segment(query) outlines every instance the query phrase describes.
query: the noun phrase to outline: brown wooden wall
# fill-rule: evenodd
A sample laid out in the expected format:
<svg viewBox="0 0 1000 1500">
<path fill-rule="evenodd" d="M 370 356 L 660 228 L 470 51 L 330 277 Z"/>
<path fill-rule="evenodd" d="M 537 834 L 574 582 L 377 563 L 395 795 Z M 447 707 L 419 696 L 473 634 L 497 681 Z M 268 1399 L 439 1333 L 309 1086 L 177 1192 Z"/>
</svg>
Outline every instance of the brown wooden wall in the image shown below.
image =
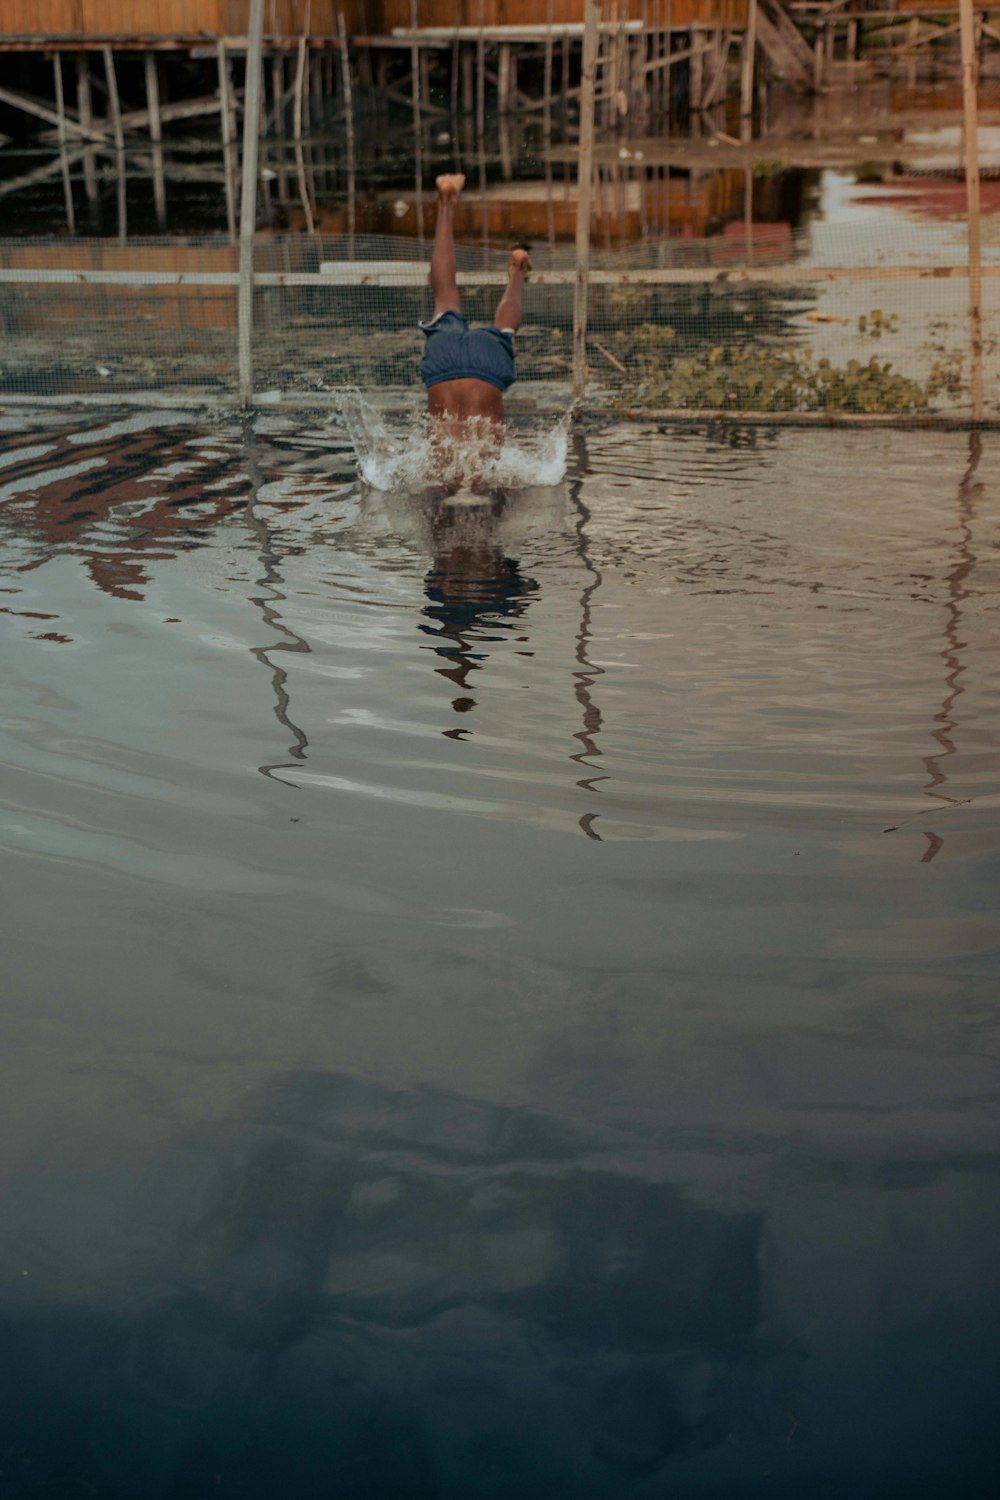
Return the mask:
<svg viewBox="0 0 1000 1500">
<path fill-rule="evenodd" d="M 249 0 L 144 0 L 140 7 L 132 0 L 0 0 L 0 35 L 48 36 L 195 37 L 202 35 L 242 35 L 246 32 Z M 338 10 L 343 12 L 349 33 L 385 34 L 411 24 L 411 0 L 265 0 L 265 31 L 267 35 L 301 35 L 308 12 L 311 36 L 335 35 Z M 670 23 L 676 27 L 698 24 L 742 27 L 745 23 L 748 0 L 669 0 Z M 417 0 L 417 24 L 430 27 L 477 26 L 480 22 L 480 0 Z M 482 21 L 486 26 L 543 24 L 548 10 L 543 0 L 482 0 Z M 644 9 L 650 24 L 654 25 L 668 13 L 666 0 L 631 0 L 624 0 L 633 19 L 639 19 Z M 583 17 L 583 0 L 552 0 L 552 19 L 555 24 L 580 23 Z"/>
<path fill-rule="evenodd" d="M 133 0 L 0 0 L 0 34 L 35 36 L 151 36 L 246 35 L 250 0 L 143 0 L 140 6 Z M 265 0 L 265 32 L 269 35 L 301 35 L 308 11 L 310 35 L 327 36 L 336 33 L 337 11 L 343 11 L 348 31 L 360 31 L 364 7 L 359 0 Z"/>
<path fill-rule="evenodd" d="M 626 0 L 615 15 L 628 13 L 630 19 L 640 19 L 644 12 L 650 25 L 662 24 L 669 7 L 670 24 L 676 27 L 698 24 L 741 27 L 746 23 L 747 0 L 668 0 L 633 0 Z M 480 0 L 417 0 L 417 25 L 430 27 L 475 26 L 480 24 Z M 482 0 L 482 22 L 485 26 L 544 24 L 547 17 L 546 0 Z M 368 0 L 367 17 L 371 30 L 389 34 L 394 28 L 411 26 L 411 0 Z M 584 0 L 552 0 L 552 19 L 555 24 L 582 23 Z"/>
<path fill-rule="evenodd" d="M 236 328 L 237 319 L 237 294 L 236 287 L 181 284 L 143 287 L 81 285 L 33 284 L 16 287 L 15 326 L 40 330 L 56 336 L 61 328 L 70 332 L 77 323 L 103 317 L 133 322 L 139 330 L 153 328 Z M 177 244 L 170 246 L 121 245 L 108 241 L 68 240 L 54 246 L 20 246 L 8 243 L 0 252 L 0 265 L 5 269 L 30 268 L 199 272 L 234 272 L 239 268 L 237 247 Z"/>
</svg>

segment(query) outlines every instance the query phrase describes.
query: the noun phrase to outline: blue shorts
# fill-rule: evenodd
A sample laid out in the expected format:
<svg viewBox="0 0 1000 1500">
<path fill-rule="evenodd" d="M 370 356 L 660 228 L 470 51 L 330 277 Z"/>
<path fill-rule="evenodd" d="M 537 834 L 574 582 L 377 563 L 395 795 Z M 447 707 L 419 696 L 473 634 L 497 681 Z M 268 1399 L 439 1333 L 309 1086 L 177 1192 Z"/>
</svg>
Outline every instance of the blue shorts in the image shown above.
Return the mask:
<svg viewBox="0 0 1000 1500">
<path fill-rule="evenodd" d="M 425 354 L 420 366 L 421 378 L 426 388 L 445 381 L 464 378 L 474 378 L 485 382 L 503 392 L 515 381 L 513 335 L 496 327 L 484 327 L 470 331 L 464 317 L 457 312 L 445 311 L 428 324 L 419 324 L 426 338 Z"/>
</svg>

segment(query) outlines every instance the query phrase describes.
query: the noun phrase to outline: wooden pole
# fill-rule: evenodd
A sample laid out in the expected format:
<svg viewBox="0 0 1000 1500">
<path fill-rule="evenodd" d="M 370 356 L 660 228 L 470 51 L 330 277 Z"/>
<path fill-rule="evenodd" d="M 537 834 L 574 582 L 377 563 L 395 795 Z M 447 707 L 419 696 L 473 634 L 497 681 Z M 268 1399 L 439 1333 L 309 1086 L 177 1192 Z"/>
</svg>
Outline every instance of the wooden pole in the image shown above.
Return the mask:
<svg viewBox="0 0 1000 1500">
<path fill-rule="evenodd" d="M 250 0 L 248 25 L 244 117 L 242 188 L 239 227 L 238 350 L 238 393 L 241 407 L 246 408 L 252 393 L 253 378 L 251 341 L 253 314 L 253 270 L 258 172 L 259 126 L 261 91 L 264 0 Z"/>
<path fill-rule="evenodd" d="M 476 120 L 477 139 L 482 143 L 485 130 L 485 42 L 483 31 L 485 22 L 484 7 L 484 0 L 477 0 L 477 20 L 480 34 L 477 39 L 476 62 L 477 77 Z"/>
<path fill-rule="evenodd" d="M 228 233 L 231 243 L 236 243 L 236 197 L 233 162 L 231 148 L 233 133 L 233 121 L 230 107 L 229 74 L 229 62 L 224 40 L 219 38 L 216 45 L 222 147 L 223 151 L 224 185 Z"/>
<path fill-rule="evenodd" d="M 162 121 L 160 112 L 159 83 L 156 54 L 148 50 L 145 54 L 145 82 L 151 141 L 152 146 L 154 202 L 158 227 L 164 229 L 166 224 L 166 202 L 164 164 L 162 145 Z"/>
<path fill-rule="evenodd" d="M 421 81 L 419 48 L 416 38 L 418 27 L 418 11 L 417 0 L 410 0 L 410 24 L 414 39 L 411 48 L 411 95 L 414 141 L 415 195 L 415 207 L 418 242 L 422 243 L 424 238 L 423 186 L 423 148 L 421 110 Z"/>
<path fill-rule="evenodd" d="M 76 230 L 69 157 L 67 150 L 67 135 L 65 123 L 65 107 L 61 53 L 57 52 L 52 55 L 58 123 L 60 156 L 68 230 L 70 234 L 75 234 Z"/>
<path fill-rule="evenodd" d="M 547 150 L 551 145 L 551 124 L 553 61 L 553 0 L 546 0 L 546 33 L 544 49 L 543 80 L 543 134 Z"/>
<path fill-rule="evenodd" d="M 693 135 L 701 133 L 701 112 L 703 89 L 703 63 L 704 59 L 702 37 L 702 28 L 692 25 L 689 32 L 691 53 L 689 65 L 690 93 L 689 105 Z"/>
<path fill-rule="evenodd" d="M 573 333 L 572 409 L 575 415 L 581 411 L 586 381 L 586 335 L 588 304 L 592 193 L 593 183 L 594 104 L 598 38 L 599 0 L 584 0 L 584 29 L 580 105 L 578 168 L 578 200 L 576 230 L 576 280 L 574 288 Z"/>
<path fill-rule="evenodd" d="M 102 47 L 107 89 L 108 105 L 111 117 L 116 153 L 117 179 L 118 234 L 119 242 L 124 243 L 127 235 L 126 196 L 126 165 L 124 149 L 124 132 L 112 50 L 108 44 Z"/>
<path fill-rule="evenodd" d="M 981 286 L 982 282 L 977 88 L 978 74 L 976 29 L 971 0 L 960 0 L 960 26 L 963 94 L 963 137 L 967 206 L 970 336 L 970 374 L 973 421 L 983 420 L 983 357 Z"/>
<path fill-rule="evenodd" d="M 92 109 L 90 63 L 88 54 L 78 53 L 76 58 L 77 78 L 77 105 L 81 126 L 89 130 L 92 125 Z M 85 190 L 88 201 L 93 205 L 98 197 L 98 189 L 94 149 L 88 149 L 83 158 Z"/>
<path fill-rule="evenodd" d="M 746 30 L 744 34 L 741 70 L 740 139 L 747 144 L 752 138 L 752 123 L 754 92 L 754 74 L 756 47 L 757 0 L 749 0 Z"/>
<path fill-rule="evenodd" d="M 307 45 L 306 36 L 299 37 L 298 44 L 293 106 L 293 139 L 296 170 L 300 199 L 302 203 L 306 220 L 307 232 L 312 235 L 315 231 L 315 224 L 306 177 L 302 138 L 303 93 Z"/>
<path fill-rule="evenodd" d="M 337 21 L 340 55 L 348 167 L 348 232 L 352 239 L 350 252 L 353 257 L 353 239 L 356 229 L 356 198 L 355 143 L 353 109 L 353 93 L 345 18 L 342 12 L 338 12 Z"/>
</svg>

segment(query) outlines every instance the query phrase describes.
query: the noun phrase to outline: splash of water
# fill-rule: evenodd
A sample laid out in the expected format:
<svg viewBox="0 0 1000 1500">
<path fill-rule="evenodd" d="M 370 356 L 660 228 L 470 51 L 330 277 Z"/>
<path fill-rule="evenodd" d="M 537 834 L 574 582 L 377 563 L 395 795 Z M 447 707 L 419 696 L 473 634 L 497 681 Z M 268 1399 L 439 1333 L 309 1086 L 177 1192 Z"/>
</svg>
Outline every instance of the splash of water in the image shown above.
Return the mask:
<svg viewBox="0 0 1000 1500">
<path fill-rule="evenodd" d="M 340 395 L 340 410 L 357 455 L 359 474 L 365 483 L 380 491 L 416 493 L 432 488 L 460 489 L 474 483 L 475 492 L 557 486 L 565 474 L 570 417 L 568 412 L 551 427 L 536 432 L 507 430 L 498 453 L 491 430 L 484 424 L 478 427 L 474 420 L 464 425 L 461 439 L 444 445 L 432 445 L 427 435 L 425 413 L 414 410 L 392 429 L 359 390 L 349 388 Z"/>
</svg>

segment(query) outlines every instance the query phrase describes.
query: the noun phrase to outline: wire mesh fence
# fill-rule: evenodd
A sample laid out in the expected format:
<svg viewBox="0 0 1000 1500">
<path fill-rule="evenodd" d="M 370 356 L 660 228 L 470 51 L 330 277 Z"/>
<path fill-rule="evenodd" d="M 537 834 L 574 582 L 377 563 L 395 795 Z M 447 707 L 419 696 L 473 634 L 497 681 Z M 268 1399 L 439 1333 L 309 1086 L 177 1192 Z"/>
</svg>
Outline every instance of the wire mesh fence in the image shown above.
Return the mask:
<svg viewBox="0 0 1000 1500">
<path fill-rule="evenodd" d="M 593 252 L 587 306 L 585 406 L 705 411 L 969 415 L 969 291 L 963 223 L 959 218 L 905 234 L 874 222 L 793 232 L 783 226 L 755 225 L 703 239 L 652 239 Z M 0 241 L 0 397 L 183 395 L 227 404 L 237 392 L 237 249 L 223 240 Z M 252 353 L 255 397 L 330 400 L 345 387 L 361 387 L 391 402 L 419 389 L 417 368 L 423 345 L 417 321 L 429 315 L 428 242 L 393 236 L 294 236 L 261 237 L 256 248 Z M 517 347 L 518 383 L 511 396 L 530 404 L 564 408 L 570 394 L 575 263 L 570 245 L 537 247 Z M 474 244 L 457 250 L 463 307 L 471 324 L 490 323 L 505 280 L 506 248 Z M 983 249 L 983 352 L 987 416 L 1000 412 L 1000 245 Z"/>
</svg>

